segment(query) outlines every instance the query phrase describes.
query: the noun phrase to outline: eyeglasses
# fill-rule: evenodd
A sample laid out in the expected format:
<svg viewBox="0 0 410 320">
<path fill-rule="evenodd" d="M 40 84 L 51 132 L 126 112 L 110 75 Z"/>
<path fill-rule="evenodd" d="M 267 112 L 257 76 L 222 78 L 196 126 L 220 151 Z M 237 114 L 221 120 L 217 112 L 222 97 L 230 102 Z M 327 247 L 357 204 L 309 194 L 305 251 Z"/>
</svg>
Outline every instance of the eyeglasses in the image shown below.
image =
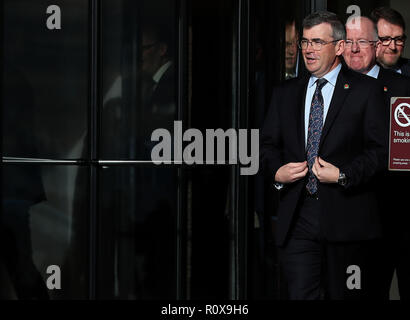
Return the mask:
<svg viewBox="0 0 410 320">
<path fill-rule="evenodd" d="M 286 41 L 286 47 L 292 47 L 298 44 L 296 41 Z"/>
<path fill-rule="evenodd" d="M 156 42 L 154 42 L 154 43 L 146 45 L 143 45 L 141 46 L 142 50 L 147 50 L 153 47 L 158 43 Z"/>
<path fill-rule="evenodd" d="M 357 44 L 361 49 L 365 49 L 369 47 L 372 44 L 377 42 L 378 41 L 373 41 L 362 39 L 356 41 L 350 40 L 346 40 L 345 43 L 345 47 L 349 48 L 353 46 L 354 43 L 358 43 Z"/>
<path fill-rule="evenodd" d="M 403 46 L 407 38 L 406 35 L 404 35 L 402 36 L 395 37 L 393 38 L 389 36 L 385 37 L 379 37 L 380 40 L 383 46 L 389 46 L 392 40 L 396 44 L 394 45 Z"/>
<path fill-rule="evenodd" d="M 314 39 L 311 41 L 310 41 L 306 39 L 302 39 L 298 44 L 299 48 L 303 50 L 305 50 L 307 49 L 309 44 L 311 44 L 314 51 L 320 51 L 324 45 L 325 45 L 336 42 L 341 40 L 341 39 L 330 41 L 326 41 L 319 39 Z"/>
</svg>

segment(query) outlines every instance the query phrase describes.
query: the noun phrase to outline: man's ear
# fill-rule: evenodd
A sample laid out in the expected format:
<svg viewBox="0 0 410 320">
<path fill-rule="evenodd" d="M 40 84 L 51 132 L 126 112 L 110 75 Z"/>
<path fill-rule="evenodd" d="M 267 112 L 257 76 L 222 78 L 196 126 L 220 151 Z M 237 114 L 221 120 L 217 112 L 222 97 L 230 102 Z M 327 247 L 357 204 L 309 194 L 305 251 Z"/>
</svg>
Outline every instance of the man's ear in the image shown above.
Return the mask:
<svg viewBox="0 0 410 320">
<path fill-rule="evenodd" d="M 345 41 L 343 40 L 341 40 L 337 42 L 335 47 L 336 53 L 337 56 L 341 56 L 344 52 L 345 48 Z"/>
<path fill-rule="evenodd" d="M 378 40 L 375 45 L 376 45 L 376 59 L 379 55 L 379 53 L 382 46 L 382 44 L 380 40 Z"/>
</svg>

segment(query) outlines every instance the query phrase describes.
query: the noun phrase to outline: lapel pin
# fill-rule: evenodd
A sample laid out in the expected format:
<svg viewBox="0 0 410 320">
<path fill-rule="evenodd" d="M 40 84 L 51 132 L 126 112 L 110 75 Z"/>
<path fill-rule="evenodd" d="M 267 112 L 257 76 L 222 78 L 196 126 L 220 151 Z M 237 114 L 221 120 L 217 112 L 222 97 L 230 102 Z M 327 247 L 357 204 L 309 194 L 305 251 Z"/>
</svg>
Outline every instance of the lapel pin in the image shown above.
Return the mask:
<svg viewBox="0 0 410 320">
<path fill-rule="evenodd" d="M 344 89 L 349 89 L 350 88 L 349 84 L 345 84 L 344 87 Z"/>
<path fill-rule="evenodd" d="M 385 93 L 386 91 L 387 93 L 388 89 L 385 85 L 384 90 Z"/>
</svg>

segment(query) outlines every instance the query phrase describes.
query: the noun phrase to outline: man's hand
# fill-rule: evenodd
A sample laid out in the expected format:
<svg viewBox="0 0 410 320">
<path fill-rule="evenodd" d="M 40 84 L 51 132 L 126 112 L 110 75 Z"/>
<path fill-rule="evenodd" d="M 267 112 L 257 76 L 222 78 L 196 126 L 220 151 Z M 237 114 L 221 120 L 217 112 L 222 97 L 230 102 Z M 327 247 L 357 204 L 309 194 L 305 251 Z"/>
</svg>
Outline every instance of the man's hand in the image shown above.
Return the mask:
<svg viewBox="0 0 410 320">
<path fill-rule="evenodd" d="M 288 183 L 292 183 L 306 176 L 306 175 L 308 171 L 307 161 L 303 161 L 305 162 L 299 162 L 289 163 L 279 168 L 275 176 L 275 181 L 281 183 L 285 184 Z"/>
<path fill-rule="evenodd" d="M 314 164 L 312 168 L 312 171 L 317 178 L 321 183 L 337 183 L 339 178 L 339 168 L 325 161 L 319 157 L 317 157 Z"/>
</svg>

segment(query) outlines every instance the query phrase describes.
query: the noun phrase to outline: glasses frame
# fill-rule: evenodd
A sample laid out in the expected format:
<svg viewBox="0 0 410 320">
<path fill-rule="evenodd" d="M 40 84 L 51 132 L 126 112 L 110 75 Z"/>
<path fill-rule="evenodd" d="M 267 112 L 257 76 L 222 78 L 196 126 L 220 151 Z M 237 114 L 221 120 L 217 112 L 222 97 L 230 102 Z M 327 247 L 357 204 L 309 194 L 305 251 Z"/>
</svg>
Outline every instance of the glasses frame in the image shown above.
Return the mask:
<svg viewBox="0 0 410 320">
<path fill-rule="evenodd" d="M 379 41 L 377 40 L 370 40 L 364 39 L 361 39 L 357 40 L 345 40 L 345 47 L 353 47 L 354 43 L 357 43 L 358 47 L 362 48 L 360 49 L 365 49 L 369 47 L 370 47 L 371 44 L 375 44 Z M 361 41 L 366 43 L 366 45 L 365 46 L 361 46 L 359 42 Z"/>
<path fill-rule="evenodd" d="M 158 44 L 158 40 L 157 42 L 154 42 L 150 44 L 144 45 L 141 46 L 141 49 L 144 50 L 148 50 L 154 47 Z"/>
<path fill-rule="evenodd" d="M 401 35 L 403 36 L 399 36 L 392 38 L 394 37 L 387 36 L 389 37 L 379 37 L 379 40 L 383 46 L 390 46 L 391 42 L 394 41 L 395 45 L 398 46 L 404 46 L 406 41 L 407 37 L 406 35 Z M 402 41 L 402 43 L 400 44 L 397 43 L 397 41 Z M 387 41 L 389 42 L 387 43 L 383 43 Z"/>
<path fill-rule="evenodd" d="M 298 42 L 298 47 L 302 50 L 307 50 L 309 46 L 309 44 L 312 46 L 313 50 L 318 51 L 322 50 L 322 47 L 328 44 L 337 42 L 342 40 L 344 39 L 339 39 L 330 41 L 326 41 L 319 39 L 312 41 L 305 39 L 303 39 Z M 302 42 L 305 43 L 307 43 L 306 48 L 303 48 Z M 315 49 L 315 45 L 319 45 L 320 47 Z"/>
</svg>

